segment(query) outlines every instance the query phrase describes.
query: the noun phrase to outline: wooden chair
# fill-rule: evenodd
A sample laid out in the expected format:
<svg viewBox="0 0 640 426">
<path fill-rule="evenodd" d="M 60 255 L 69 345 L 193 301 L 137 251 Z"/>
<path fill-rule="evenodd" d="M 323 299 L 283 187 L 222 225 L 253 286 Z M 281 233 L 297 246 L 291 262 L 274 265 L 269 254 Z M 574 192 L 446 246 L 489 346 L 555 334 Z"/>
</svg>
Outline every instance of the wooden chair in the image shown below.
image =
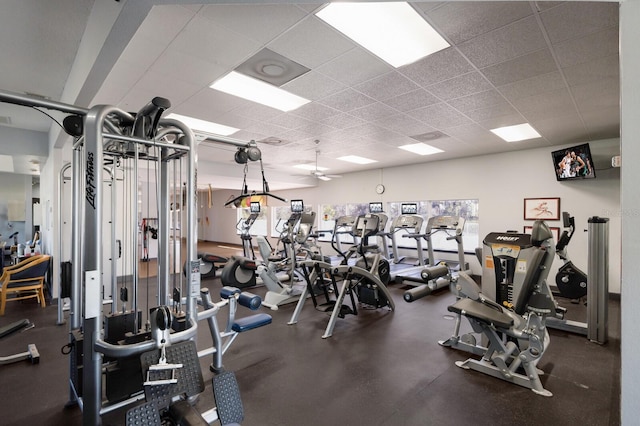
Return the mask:
<svg viewBox="0 0 640 426">
<path fill-rule="evenodd" d="M 0 316 L 4 315 L 6 302 L 16 300 L 21 300 L 35 297 L 44 309 L 46 305 L 44 294 L 44 280 L 49 268 L 50 259 L 50 255 L 35 255 L 26 259 L 15 265 L 9 266 L 5 268 L 0 279 Z M 8 295 L 16 295 L 9 299 Z"/>
</svg>

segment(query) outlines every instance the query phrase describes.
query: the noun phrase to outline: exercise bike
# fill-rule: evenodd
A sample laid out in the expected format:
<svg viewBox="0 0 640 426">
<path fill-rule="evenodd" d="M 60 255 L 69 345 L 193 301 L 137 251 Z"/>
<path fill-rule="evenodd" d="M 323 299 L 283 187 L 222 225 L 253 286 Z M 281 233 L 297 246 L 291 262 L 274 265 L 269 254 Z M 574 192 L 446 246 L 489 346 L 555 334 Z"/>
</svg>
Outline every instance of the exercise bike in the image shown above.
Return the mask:
<svg viewBox="0 0 640 426">
<path fill-rule="evenodd" d="M 555 278 L 556 286 L 558 287 L 559 295 L 572 300 L 572 303 L 579 303 L 579 300 L 587 295 L 587 275 L 572 263 L 567 253 L 567 247 L 575 231 L 575 222 L 574 217 L 567 212 L 563 212 L 563 224 L 564 228 L 569 228 L 564 230 L 556 245 L 556 253 L 560 259 L 564 262 L 563 266 L 559 268 Z"/>
</svg>

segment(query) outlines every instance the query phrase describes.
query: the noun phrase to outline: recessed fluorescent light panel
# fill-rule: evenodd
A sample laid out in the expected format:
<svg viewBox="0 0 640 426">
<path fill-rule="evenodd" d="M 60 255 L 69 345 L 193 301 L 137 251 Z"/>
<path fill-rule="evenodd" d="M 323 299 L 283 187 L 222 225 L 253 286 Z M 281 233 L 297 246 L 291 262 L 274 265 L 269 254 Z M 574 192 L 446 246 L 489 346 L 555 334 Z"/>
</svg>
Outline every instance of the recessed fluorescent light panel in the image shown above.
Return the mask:
<svg viewBox="0 0 640 426">
<path fill-rule="evenodd" d="M 359 164 L 368 164 L 378 162 L 375 160 L 373 160 L 353 155 L 348 155 L 350 156 L 345 156 L 337 158 L 340 160 L 354 163 Z"/>
<path fill-rule="evenodd" d="M 275 86 L 233 71 L 215 82 L 210 87 L 217 90 L 258 103 L 287 112 L 296 109 L 311 101 L 288 92 Z"/>
<path fill-rule="evenodd" d="M 294 166 L 293 167 L 305 170 L 314 171 L 325 171 L 329 169 L 325 167 L 318 167 L 312 164 L 298 164 Z"/>
<path fill-rule="evenodd" d="M 442 150 L 424 143 L 417 143 L 415 144 L 411 144 L 400 146 L 398 148 L 420 155 L 430 155 L 442 152 L 444 151 Z"/>
<path fill-rule="evenodd" d="M 412 6 L 404 2 L 378 2 L 374 3 L 331 3 L 315 15 L 391 65 L 397 68 L 414 62 L 420 59 L 450 46 L 448 42 L 433 29 L 416 11 Z"/>
<path fill-rule="evenodd" d="M 492 132 L 504 140 L 508 142 L 514 142 L 536 138 L 540 138 L 541 136 L 536 130 L 527 123 L 522 124 L 491 129 L 491 133 Z"/>
<path fill-rule="evenodd" d="M 194 133 L 199 132 L 218 135 L 228 136 L 238 131 L 239 129 L 227 126 L 190 117 L 172 113 L 166 116 L 166 118 L 173 119 L 180 121 L 192 129 Z"/>
</svg>

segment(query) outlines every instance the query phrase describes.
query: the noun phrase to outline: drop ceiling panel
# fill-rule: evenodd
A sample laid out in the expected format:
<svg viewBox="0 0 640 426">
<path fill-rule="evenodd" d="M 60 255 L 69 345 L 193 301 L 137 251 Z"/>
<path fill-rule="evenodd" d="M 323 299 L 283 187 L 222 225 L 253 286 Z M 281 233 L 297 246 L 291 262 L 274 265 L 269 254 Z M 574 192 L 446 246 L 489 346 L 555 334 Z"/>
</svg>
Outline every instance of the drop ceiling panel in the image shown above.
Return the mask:
<svg viewBox="0 0 640 426">
<path fill-rule="evenodd" d="M 491 89 L 492 85 L 479 73 L 474 71 L 427 87 L 427 90 L 435 96 L 443 100 L 449 100 L 466 96 Z"/>
<path fill-rule="evenodd" d="M 550 92 L 554 92 L 565 88 L 566 86 L 561 74 L 557 71 L 553 71 L 548 73 L 536 75 L 530 78 L 524 79 L 504 85 L 499 86 L 499 91 L 508 99 L 512 100 L 524 98 L 541 93 Z"/>
<path fill-rule="evenodd" d="M 170 100 L 173 106 L 177 106 L 198 93 L 201 90 L 199 86 L 180 80 L 171 80 L 170 85 L 166 75 L 152 71 L 147 71 L 137 83 L 134 87 L 148 91 L 157 93 L 157 96 L 164 97 Z M 195 103 L 201 99 L 196 96 Z M 211 104 L 207 104 L 209 107 Z"/>
<path fill-rule="evenodd" d="M 504 62 L 546 47 L 546 42 L 542 33 L 534 17 L 528 17 L 506 26 L 482 35 L 459 45 L 459 48 L 466 57 L 479 68 L 483 68 L 492 65 Z"/>
<path fill-rule="evenodd" d="M 332 95 L 347 88 L 345 85 L 318 72 L 311 71 L 281 86 L 284 89 L 292 93 L 313 101 Z"/>
<path fill-rule="evenodd" d="M 293 111 L 292 113 L 294 114 L 310 120 L 323 120 L 336 115 L 339 114 L 339 111 L 321 104 L 317 103 L 308 103 Z"/>
<path fill-rule="evenodd" d="M 569 111 L 575 110 L 575 106 L 567 89 L 552 93 L 548 93 L 515 100 L 513 104 L 526 119 L 534 121 L 543 118 L 564 115 Z"/>
<path fill-rule="evenodd" d="M 555 62 L 549 50 L 545 48 L 496 65 L 485 68 L 481 70 L 490 82 L 496 86 L 500 86 L 512 83 L 557 70 Z"/>
<path fill-rule="evenodd" d="M 169 81 L 175 79 L 184 81 L 199 86 L 203 87 L 207 86 L 226 73 L 227 68 L 215 63 L 205 60 L 198 56 L 193 56 L 174 49 L 171 49 L 164 52 L 152 66 L 150 70 L 166 75 Z"/>
<path fill-rule="evenodd" d="M 488 130 L 497 128 L 502 127 L 520 124 L 527 122 L 527 120 L 519 113 L 515 113 L 517 114 L 505 115 L 506 116 L 493 117 L 489 119 L 479 121 L 478 124 L 482 127 Z M 447 131 L 451 131 L 448 128 Z"/>
<path fill-rule="evenodd" d="M 462 97 L 448 101 L 447 103 L 458 110 L 464 113 L 465 112 L 479 109 L 489 107 L 507 104 L 507 103 L 503 96 L 495 90 L 492 89 Z"/>
<path fill-rule="evenodd" d="M 604 79 L 614 79 L 619 82 L 619 55 L 613 55 L 598 59 L 590 62 L 588 66 L 580 65 L 564 68 L 563 71 L 566 79 L 569 86 L 573 86 L 592 83 Z"/>
<path fill-rule="evenodd" d="M 618 80 L 611 78 L 605 78 L 593 83 L 571 87 L 571 90 L 575 99 L 579 111 L 583 112 L 588 111 L 597 111 L 601 109 L 606 109 L 617 106 L 619 109 L 620 99 L 619 84 Z"/>
<path fill-rule="evenodd" d="M 509 24 L 532 14 L 531 6 L 526 2 L 450 2 L 429 12 L 428 16 L 435 26 L 453 42 L 458 44 Z M 418 8 L 429 3 L 417 3 Z"/>
<path fill-rule="evenodd" d="M 555 44 L 566 40 L 583 37 L 589 34 L 603 30 L 612 27 L 617 27 L 618 23 L 619 7 L 618 3 L 610 2 L 593 3 L 588 7 L 584 7 L 578 2 L 564 2 L 557 7 L 541 13 L 540 17 L 546 30 L 551 42 Z"/>
<path fill-rule="evenodd" d="M 269 44 L 267 47 L 276 52 L 309 68 L 315 68 L 334 59 L 340 55 L 354 48 L 354 43 L 312 15 L 297 24 L 288 31 Z"/>
<path fill-rule="evenodd" d="M 505 142 L 497 136 L 486 129 L 477 124 L 467 125 L 449 128 L 447 130 L 447 134 L 459 140 L 467 143 L 473 146 L 478 145 L 504 144 Z"/>
<path fill-rule="evenodd" d="M 465 112 L 465 115 L 472 120 L 477 122 L 484 121 L 498 117 L 514 115 L 518 112 L 509 104 L 505 100 L 505 102 Z"/>
<path fill-rule="evenodd" d="M 348 86 L 353 86 L 381 75 L 390 72 L 392 68 L 380 59 L 359 47 L 355 47 L 342 55 L 318 67 L 316 70 L 330 78 Z"/>
<path fill-rule="evenodd" d="M 411 111 L 408 113 L 413 117 L 437 129 L 444 129 L 449 127 L 453 127 L 471 123 L 471 120 L 463 115 L 453 108 L 443 103 L 439 103 Z"/>
<path fill-rule="evenodd" d="M 403 135 L 409 136 L 431 132 L 434 128 L 416 119 L 404 114 L 397 114 L 382 118 L 377 121 L 379 125 Z"/>
<path fill-rule="evenodd" d="M 378 77 L 356 86 L 355 89 L 360 92 L 370 97 L 379 101 L 383 101 L 396 96 L 410 92 L 419 88 L 419 86 L 396 71 Z"/>
<path fill-rule="evenodd" d="M 352 89 L 347 89 L 345 90 L 322 99 L 319 102 L 324 105 L 338 110 L 344 112 L 348 112 L 376 102 L 375 100 L 363 94 Z"/>
<path fill-rule="evenodd" d="M 149 43 L 154 43 L 159 47 L 166 47 L 183 29 L 195 15 L 198 10 L 191 10 L 185 7 L 176 5 L 168 5 L 164 6 L 153 6 L 146 18 L 137 30 L 136 35 L 131 41 L 137 43 L 138 39 L 142 39 Z"/>
<path fill-rule="evenodd" d="M 385 100 L 384 103 L 389 106 L 402 112 L 406 112 L 418 108 L 434 104 L 440 102 L 440 100 L 424 89 L 419 89 Z"/>
<path fill-rule="evenodd" d="M 189 24 L 174 40 L 170 45 L 170 49 L 179 51 L 190 56 L 197 57 L 224 67 L 235 67 L 263 47 L 260 43 L 245 37 L 240 34 L 212 24 L 209 20 L 196 16 Z"/>
<path fill-rule="evenodd" d="M 318 121 L 321 123 L 332 127 L 336 129 L 344 129 L 360 125 L 364 123 L 364 120 L 361 119 L 348 114 L 342 114 L 334 115 L 323 119 Z"/>
<path fill-rule="evenodd" d="M 312 123 L 312 121 L 290 113 L 283 113 L 277 116 L 276 116 L 269 120 L 269 123 L 282 127 L 289 130 L 299 128 L 308 125 Z"/>
<path fill-rule="evenodd" d="M 564 114 L 535 121 L 531 123 L 534 128 L 552 144 L 558 144 L 575 142 L 581 140 L 589 140 L 589 134 L 584 124 L 576 112 L 572 110 Z M 576 137 L 576 129 L 578 130 Z"/>
<path fill-rule="evenodd" d="M 284 32 L 298 21 L 306 16 L 306 12 L 294 5 L 279 5 L 275 4 L 267 5 L 251 4 L 253 5 L 232 4 L 228 5 L 205 5 L 197 15 L 206 19 L 215 26 L 223 27 L 265 45 Z"/>
<path fill-rule="evenodd" d="M 585 63 L 598 58 L 614 55 L 618 53 L 618 31 L 617 27 L 595 33 L 582 38 L 573 39 L 554 45 L 554 49 L 556 53 L 560 66 L 563 68 Z"/>
<path fill-rule="evenodd" d="M 473 66 L 454 48 L 451 47 L 435 53 L 421 60 L 397 69 L 401 73 L 418 84 L 424 87 L 442 81 L 473 71 Z"/>
<path fill-rule="evenodd" d="M 353 111 L 351 111 L 351 115 L 362 119 L 366 121 L 374 122 L 390 115 L 397 113 L 396 110 L 380 102 L 376 102 L 366 106 Z"/>
</svg>

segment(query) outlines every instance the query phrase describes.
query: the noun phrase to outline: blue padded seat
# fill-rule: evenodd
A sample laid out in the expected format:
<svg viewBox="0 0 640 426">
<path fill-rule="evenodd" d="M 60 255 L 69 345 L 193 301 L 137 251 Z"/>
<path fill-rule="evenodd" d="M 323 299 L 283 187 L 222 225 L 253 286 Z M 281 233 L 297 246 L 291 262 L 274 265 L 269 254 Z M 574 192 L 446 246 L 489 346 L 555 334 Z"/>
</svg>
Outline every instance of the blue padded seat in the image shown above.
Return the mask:
<svg viewBox="0 0 640 426">
<path fill-rule="evenodd" d="M 232 326 L 232 330 L 239 333 L 261 327 L 270 324 L 272 321 L 272 317 L 268 314 L 264 313 L 260 313 L 238 319 L 234 322 Z"/>
</svg>

